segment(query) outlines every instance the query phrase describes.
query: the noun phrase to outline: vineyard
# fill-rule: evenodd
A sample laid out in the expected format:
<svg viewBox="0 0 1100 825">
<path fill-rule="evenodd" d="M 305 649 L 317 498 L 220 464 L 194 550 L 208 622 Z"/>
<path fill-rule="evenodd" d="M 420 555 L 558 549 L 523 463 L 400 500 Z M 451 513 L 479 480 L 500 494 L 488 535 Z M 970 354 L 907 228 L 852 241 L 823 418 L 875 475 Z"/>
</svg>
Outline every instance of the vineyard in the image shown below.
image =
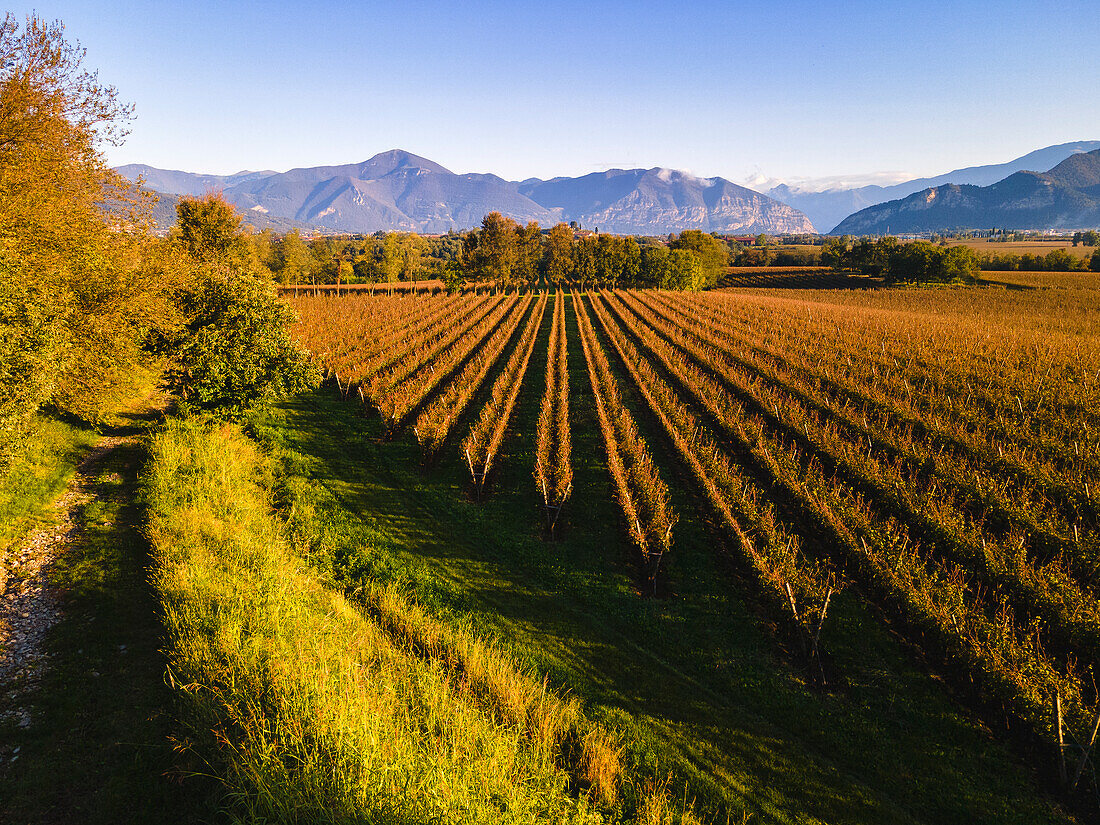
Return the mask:
<svg viewBox="0 0 1100 825">
<path fill-rule="evenodd" d="M 301 318 L 295 334 L 324 366 L 334 388 L 378 425 L 381 446 L 416 443 L 422 473 L 462 467 L 469 499 L 481 507 L 525 475 L 537 504 L 529 521 L 551 555 L 562 538 L 595 528 L 570 514 L 576 500 L 610 493 L 605 509 L 635 568 L 637 599 L 681 599 L 678 534 L 686 524 L 703 531 L 724 572 L 752 594 L 791 664 L 819 691 L 846 683 L 851 639 L 832 627 L 838 602 L 864 604 L 942 677 L 969 711 L 1019 734 L 1037 772 L 1071 797 L 1095 786 L 1093 763 L 1100 713 L 1095 677 L 1100 654 L 1100 315 L 1094 287 L 1083 279 L 1045 290 L 769 290 L 697 294 L 641 291 L 508 294 L 307 296 L 291 299 Z M 577 417 L 589 410 L 605 482 L 593 490 L 580 486 Z M 504 473 L 521 398 L 536 411 L 524 418 L 533 447 L 513 473 Z"/>
</svg>

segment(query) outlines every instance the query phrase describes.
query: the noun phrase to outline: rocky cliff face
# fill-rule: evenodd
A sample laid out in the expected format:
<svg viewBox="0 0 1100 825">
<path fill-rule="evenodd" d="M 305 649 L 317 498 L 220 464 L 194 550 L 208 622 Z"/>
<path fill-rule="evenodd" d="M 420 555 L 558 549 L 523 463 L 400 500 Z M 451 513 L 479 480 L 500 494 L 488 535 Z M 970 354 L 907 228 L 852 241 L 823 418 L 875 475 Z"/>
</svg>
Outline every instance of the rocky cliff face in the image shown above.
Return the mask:
<svg viewBox="0 0 1100 825">
<path fill-rule="evenodd" d="M 713 211 L 710 220 L 710 231 L 719 232 L 756 234 L 761 232 L 771 234 L 787 234 L 814 233 L 814 227 L 806 215 L 794 208 L 748 190 L 743 190 L 749 195 L 743 196 L 723 195 Z"/>
<path fill-rule="evenodd" d="M 735 234 L 791 234 L 814 233 L 813 226 L 805 215 L 791 207 L 758 196 L 754 198 L 725 197 L 711 209 L 704 205 L 667 206 L 648 198 L 644 194 L 636 192 L 608 208 L 578 215 L 578 222 L 585 227 L 598 227 L 604 231 L 621 234 L 661 235 L 688 229 L 698 229 L 709 232 Z"/>
<path fill-rule="evenodd" d="M 700 179 L 681 172 L 660 168 L 647 170 L 614 170 L 594 176 L 523 184 L 520 190 L 547 208 L 561 209 L 563 220 L 577 220 L 582 226 L 622 234 L 660 235 L 690 229 L 724 233 L 808 233 L 814 230 L 808 218 L 798 210 L 721 178 Z"/>
</svg>

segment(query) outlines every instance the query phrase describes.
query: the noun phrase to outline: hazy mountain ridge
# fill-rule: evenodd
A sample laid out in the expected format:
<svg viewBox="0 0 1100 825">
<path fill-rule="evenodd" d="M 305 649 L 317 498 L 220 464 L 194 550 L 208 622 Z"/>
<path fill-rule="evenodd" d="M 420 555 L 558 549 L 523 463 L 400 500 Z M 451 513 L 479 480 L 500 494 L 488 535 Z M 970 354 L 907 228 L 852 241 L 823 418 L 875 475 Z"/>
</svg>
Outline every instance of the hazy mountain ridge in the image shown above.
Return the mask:
<svg viewBox="0 0 1100 825">
<path fill-rule="evenodd" d="M 918 178 L 887 186 L 871 185 L 852 188 L 839 188 L 822 191 L 805 191 L 796 186 L 778 185 L 765 191 L 768 196 L 798 209 L 807 215 L 819 232 L 828 232 L 830 227 L 837 227 L 847 217 L 870 206 L 902 198 L 929 188 L 947 184 L 991 185 L 1016 172 L 1032 169 L 1049 169 L 1074 154 L 1090 152 L 1100 148 L 1100 141 L 1078 141 L 1041 148 L 1004 163 L 960 168 L 934 177 Z"/>
<path fill-rule="evenodd" d="M 576 178 L 511 182 L 491 174 L 456 174 L 431 161 L 400 150 L 390 150 L 357 164 L 293 169 L 285 173 L 245 172 L 230 176 L 200 175 L 137 165 L 120 167 L 119 172 L 132 179 L 144 175 L 147 187 L 180 194 L 200 194 L 217 188 L 247 216 L 278 218 L 340 232 L 413 231 L 434 233 L 477 226 L 485 214 L 496 210 L 522 223 L 534 220 L 545 226 L 573 219 L 585 227 L 627 234 L 664 234 L 689 229 L 737 233 L 796 233 L 813 231 L 809 220 L 798 210 L 721 178 L 702 179 L 667 169 L 612 170 Z"/>
<path fill-rule="evenodd" d="M 262 178 L 275 174 L 273 170 L 255 171 L 244 171 L 231 175 L 216 175 L 198 174 L 174 170 L 165 170 L 143 164 L 129 164 L 117 168 L 118 172 L 131 181 L 143 180 L 145 188 L 166 194 L 200 196 L 211 191 L 219 191 L 239 183 Z"/>
<path fill-rule="evenodd" d="M 175 223 L 177 219 L 176 207 L 183 195 L 167 192 L 150 190 L 146 186 L 146 191 L 150 191 L 156 198 L 150 209 L 150 216 L 154 225 L 154 229 L 158 234 L 167 232 Z M 312 225 L 251 211 L 242 216 L 245 223 L 250 224 L 257 230 L 262 231 L 268 229 L 282 233 L 295 229 L 311 231 L 316 230 Z"/>
<path fill-rule="evenodd" d="M 1011 229 L 1078 229 L 1100 226 L 1100 149 L 1071 155 L 1047 172 L 1018 171 L 989 186 L 949 184 L 928 188 L 903 198 L 868 207 L 846 218 L 833 230 L 833 234 L 865 234 L 941 232 L 956 229 L 1001 227 Z"/>
</svg>

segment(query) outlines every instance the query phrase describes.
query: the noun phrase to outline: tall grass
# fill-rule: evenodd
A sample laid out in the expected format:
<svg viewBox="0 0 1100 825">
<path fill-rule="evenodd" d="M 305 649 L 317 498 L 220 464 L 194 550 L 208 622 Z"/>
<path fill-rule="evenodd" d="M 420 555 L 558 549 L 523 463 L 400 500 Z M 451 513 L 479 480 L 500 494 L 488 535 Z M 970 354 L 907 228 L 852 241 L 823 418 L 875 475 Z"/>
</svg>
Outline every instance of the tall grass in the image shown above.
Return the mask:
<svg viewBox="0 0 1100 825">
<path fill-rule="evenodd" d="M 293 554 L 268 506 L 262 456 L 235 428 L 190 422 L 170 422 L 154 439 L 146 484 L 155 561 L 154 583 L 161 599 L 168 635 L 169 668 L 192 737 L 189 744 L 223 776 L 241 819 L 304 822 L 602 822 L 590 797 L 577 791 L 561 764 L 561 746 L 576 709 L 547 712 L 556 700 L 529 694 L 518 707 L 501 712 L 498 694 L 520 695 L 506 690 L 504 677 L 462 678 L 463 671 L 492 670 L 472 661 L 492 652 L 466 639 L 459 669 L 451 656 L 423 655 L 423 649 L 458 649 L 391 592 L 375 594 L 373 619 L 318 583 Z M 410 629 L 394 634 L 395 623 Z"/>
</svg>

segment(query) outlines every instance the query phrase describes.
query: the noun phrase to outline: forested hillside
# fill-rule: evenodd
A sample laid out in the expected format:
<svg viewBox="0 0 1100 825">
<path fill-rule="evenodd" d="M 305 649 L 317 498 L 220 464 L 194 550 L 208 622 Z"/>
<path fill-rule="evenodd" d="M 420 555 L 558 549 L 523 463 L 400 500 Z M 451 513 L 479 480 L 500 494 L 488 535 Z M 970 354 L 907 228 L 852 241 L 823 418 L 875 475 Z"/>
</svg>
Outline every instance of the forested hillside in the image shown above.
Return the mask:
<svg viewBox="0 0 1100 825">
<path fill-rule="evenodd" d="M 1077 229 L 1100 226 L 1100 148 L 1091 152 L 1074 154 L 1046 172 L 1019 171 L 989 186 L 946 185 L 926 189 L 902 199 L 876 205 L 850 215 L 833 230 L 835 234 L 863 234 L 947 232 L 958 229 L 997 227 L 1013 229 Z"/>
</svg>

